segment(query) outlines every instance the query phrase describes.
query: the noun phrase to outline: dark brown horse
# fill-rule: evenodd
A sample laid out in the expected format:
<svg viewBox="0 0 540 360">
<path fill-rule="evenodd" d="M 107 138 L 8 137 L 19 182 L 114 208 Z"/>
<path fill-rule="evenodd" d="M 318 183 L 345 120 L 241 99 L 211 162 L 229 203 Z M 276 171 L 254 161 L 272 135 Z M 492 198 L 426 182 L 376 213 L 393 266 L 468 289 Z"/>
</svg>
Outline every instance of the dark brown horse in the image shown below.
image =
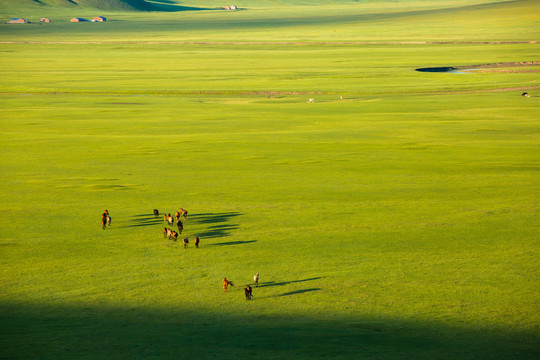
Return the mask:
<svg viewBox="0 0 540 360">
<path fill-rule="evenodd" d="M 248 284 L 245 289 L 244 288 L 245 292 L 246 300 L 251 300 L 253 297 L 252 293 L 252 289 Z"/>
</svg>

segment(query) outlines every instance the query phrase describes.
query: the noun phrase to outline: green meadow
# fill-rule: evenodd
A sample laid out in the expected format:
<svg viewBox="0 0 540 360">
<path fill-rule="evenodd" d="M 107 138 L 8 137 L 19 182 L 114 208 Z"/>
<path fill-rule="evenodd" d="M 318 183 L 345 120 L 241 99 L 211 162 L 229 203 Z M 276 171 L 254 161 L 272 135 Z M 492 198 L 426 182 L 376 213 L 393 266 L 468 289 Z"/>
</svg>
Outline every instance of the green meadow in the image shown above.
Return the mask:
<svg viewBox="0 0 540 360">
<path fill-rule="evenodd" d="M 137 1 L 21 1 L 0 0 L 0 163 L 3 170 L 0 185 L 0 359 L 538 359 L 540 355 L 539 233 L 540 169 L 540 45 L 537 1 L 442 0 L 356 1 L 238 1 L 238 11 L 218 10 L 228 4 L 217 1 L 148 1 L 152 11 L 129 8 Z M 163 237 L 164 217 L 153 217 L 153 209 L 172 214 L 181 207 L 190 211 L 179 239 L 190 238 L 189 248 Z M 246 301 L 243 289 L 258 271 L 261 279 L 251 301 Z M 71 17 L 92 18 L 106 15 L 107 23 L 69 23 Z M 417 68 L 460 67 L 458 72 L 418 72 Z M 104 231 L 99 218 L 106 208 L 113 219 Z M 13 17 L 26 17 L 30 24 L 5 24 Z M 224 276 L 235 284 L 225 293 L 220 284 Z M 202 240 L 199 249 L 192 243 L 196 235 Z M 50 17 L 51 23 L 39 23 L 39 17 Z"/>
</svg>

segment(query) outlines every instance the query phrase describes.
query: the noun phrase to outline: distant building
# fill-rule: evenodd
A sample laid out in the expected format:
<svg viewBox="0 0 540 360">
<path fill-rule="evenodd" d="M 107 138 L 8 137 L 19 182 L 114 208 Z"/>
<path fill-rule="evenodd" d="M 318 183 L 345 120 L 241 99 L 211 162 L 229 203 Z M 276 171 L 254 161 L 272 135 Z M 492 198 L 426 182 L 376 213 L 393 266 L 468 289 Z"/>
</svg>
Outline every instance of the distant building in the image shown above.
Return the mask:
<svg viewBox="0 0 540 360">
<path fill-rule="evenodd" d="M 98 16 L 94 18 L 91 20 L 94 22 L 103 22 L 107 21 L 105 17 L 102 16 Z"/>
<path fill-rule="evenodd" d="M 40 22 L 43 22 L 50 23 L 50 19 L 48 18 L 42 17 L 41 19 L 40 17 Z"/>
<path fill-rule="evenodd" d="M 28 21 L 26 19 L 22 18 L 13 18 L 8 22 L 13 23 L 28 23 Z"/>
<path fill-rule="evenodd" d="M 76 17 L 78 18 L 73 18 L 69 21 L 74 22 L 85 22 L 88 20 L 81 18 L 80 18 Z"/>
</svg>

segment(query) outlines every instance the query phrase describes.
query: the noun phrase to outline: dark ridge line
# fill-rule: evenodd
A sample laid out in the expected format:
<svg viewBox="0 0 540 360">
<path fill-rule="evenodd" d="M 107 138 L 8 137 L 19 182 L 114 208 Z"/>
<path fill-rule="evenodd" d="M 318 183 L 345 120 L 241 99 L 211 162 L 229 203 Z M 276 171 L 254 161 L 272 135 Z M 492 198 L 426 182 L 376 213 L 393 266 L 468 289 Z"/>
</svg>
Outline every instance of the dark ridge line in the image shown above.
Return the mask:
<svg viewBox="0 0 540 360">
<path fill-rule="evenodd" d="M 135 45 L 139 44 L 144 45 L 165 45 L 169 44 L 178 45 L 263 45 L 300 45 L 304 46 L 315 45 L 434 45 L 471 44 L 535 44 L 540 43 L 540 41 L 415 41 L 393 42 L 392 41 L 384 42 L 377 41 L 371 42 L 366 41 L 354 42 L 207 42 L 173 41 L 0 41 L 0 44 L 55 44 L 62 45 L 93 44 L 116 45 L 120 44 Z"/>
</svg>

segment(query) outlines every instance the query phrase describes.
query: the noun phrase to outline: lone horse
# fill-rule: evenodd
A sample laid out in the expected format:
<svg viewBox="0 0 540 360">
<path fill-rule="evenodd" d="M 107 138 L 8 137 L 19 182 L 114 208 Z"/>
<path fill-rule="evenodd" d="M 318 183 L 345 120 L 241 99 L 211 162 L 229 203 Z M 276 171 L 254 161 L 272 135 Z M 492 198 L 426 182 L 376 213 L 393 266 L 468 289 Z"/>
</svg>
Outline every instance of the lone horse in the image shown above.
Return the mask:
<svg viewBox="0 0 540 360">
<path fill-rule="evenodd" d="M 228 285 L 234 286 L 235 285 L 231 282 L 233 281 L 228 281 L 224 276 L 222 283 L 224 291 L 227 291 L 228 287 Z"/>
</svg>

